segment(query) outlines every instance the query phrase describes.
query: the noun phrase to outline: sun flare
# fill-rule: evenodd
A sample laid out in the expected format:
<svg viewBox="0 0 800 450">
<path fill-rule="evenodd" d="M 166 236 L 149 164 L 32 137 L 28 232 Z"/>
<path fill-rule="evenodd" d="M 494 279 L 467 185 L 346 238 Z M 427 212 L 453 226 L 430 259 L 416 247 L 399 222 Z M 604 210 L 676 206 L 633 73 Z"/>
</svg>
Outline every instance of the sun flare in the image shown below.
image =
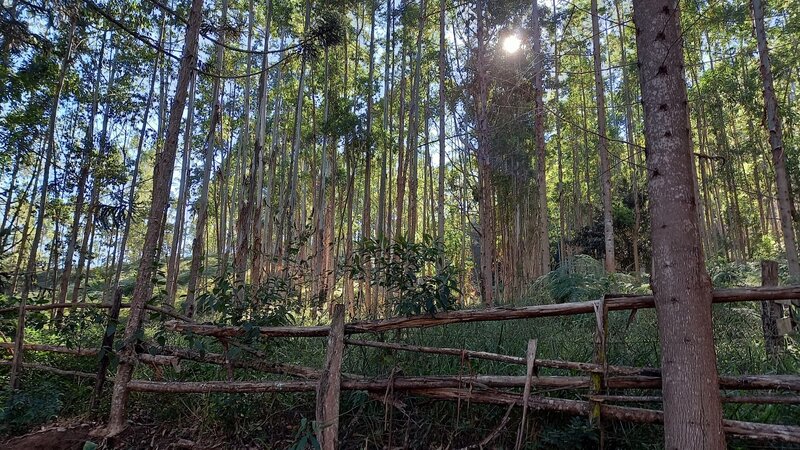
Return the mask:
<svg viewBox="0 0 800 450">
<path fill-rule="evenodd" d="M 512 54 L 516 52 L 520 49 L 522 43 L 520 39 L 517 35 L 513 34 L 504 38 L 502 45 L 503 50 L 507 53 Z"/>
</svg>

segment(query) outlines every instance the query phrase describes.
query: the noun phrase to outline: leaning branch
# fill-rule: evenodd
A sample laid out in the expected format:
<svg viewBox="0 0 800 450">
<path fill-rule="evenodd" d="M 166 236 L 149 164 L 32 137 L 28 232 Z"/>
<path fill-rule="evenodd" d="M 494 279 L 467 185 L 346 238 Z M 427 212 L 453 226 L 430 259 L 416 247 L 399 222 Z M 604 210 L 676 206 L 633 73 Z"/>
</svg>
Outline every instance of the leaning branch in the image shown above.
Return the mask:
<svg viewBox="0 0 800 450">
<path fill-rule="evenodd" d="M 432 315 L 424 315 L 392 318 L 376 321 L 353 322 L 345 326 L 345 334 L 373 333 L 412 328 L 425 328 L 460 323 L 491 321 L 498 321 L 584 314 L 593 314 L 596 301 L 567 303 L 518 307 L 501 307 L 459 310 Z M 724 303 L 750 301 L 787 300 L 800 298 L 800 285 L 790 287 L 770 287 L 715 290 L 713 296 L 713 303 Z M 184 324 L 172 321 L 165 323 L 168 329 L 181 332 L 189 332 L 199 335 L 219 337 L 231 337 L 246 334 L 244 327 L 189 324 Z M 259 332 L 266 337 L 326 337 L 330 330 L 329 326 L 297 327 L 260 327 Z M 604 300 L 606 306 L 610 311 L 654 308 L 654 301 L 651 295 L 641 296 L 607 296 Z"/>
</svg>

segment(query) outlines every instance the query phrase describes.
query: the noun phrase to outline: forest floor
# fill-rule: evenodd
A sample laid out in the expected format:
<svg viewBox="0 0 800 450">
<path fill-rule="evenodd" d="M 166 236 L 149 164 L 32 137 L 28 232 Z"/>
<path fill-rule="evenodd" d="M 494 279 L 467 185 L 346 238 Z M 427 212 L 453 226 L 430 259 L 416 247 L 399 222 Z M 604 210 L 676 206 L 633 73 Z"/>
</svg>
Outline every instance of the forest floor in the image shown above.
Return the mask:
<svg viewBox="0 0 800 450">
<path fill-rule="evenodd" d="M 162 449 L 184 449 L 201 450 L 226 449 L 230 447 L 223 438 L 211 439 L 207 436 L 198 440 L 191 429 L 176 429 L 170 424 L 138 423 L 134 420 L 123 433 L 115 438 L 108 440 L 96 435 L 104 424 L 96 422 L 83 422 L 72 419 L 66 422 L 55 422 L 24 435 L 5 440 L 0 440 L 0 448 L 7 450 L 93 450 L 97 448 L 146 448 L 155 450 Z"/>
</svg>

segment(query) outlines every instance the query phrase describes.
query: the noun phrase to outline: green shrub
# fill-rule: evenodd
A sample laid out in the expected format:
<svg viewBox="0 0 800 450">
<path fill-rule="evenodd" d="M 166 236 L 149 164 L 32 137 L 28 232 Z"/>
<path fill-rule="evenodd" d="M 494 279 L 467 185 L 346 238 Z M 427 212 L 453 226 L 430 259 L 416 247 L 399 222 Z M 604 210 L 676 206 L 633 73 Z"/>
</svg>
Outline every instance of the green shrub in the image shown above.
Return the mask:
<svg viewBox="0 0 800 450">
<path fill-rule="evenodd" d="M 14 390 L 10 394 L 4 393 L 0 399 L 0 433 L 19 433 L 33 426 L 49 421 L 57 415 L 63 406 L 62 393 L 52 384 L 44 382 L 29 387 L 25 390 Z"/>
</svg>

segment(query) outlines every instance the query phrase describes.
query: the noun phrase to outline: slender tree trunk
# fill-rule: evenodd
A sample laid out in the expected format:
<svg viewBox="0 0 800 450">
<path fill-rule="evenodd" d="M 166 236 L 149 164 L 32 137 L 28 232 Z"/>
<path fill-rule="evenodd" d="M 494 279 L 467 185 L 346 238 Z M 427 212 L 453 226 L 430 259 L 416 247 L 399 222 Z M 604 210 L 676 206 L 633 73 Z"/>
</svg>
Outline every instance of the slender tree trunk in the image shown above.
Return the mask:
<svg viewBox="0 0 800 450">
<path fill-rule="evenodd" d="M 282 254 L 285 259 L 288 255 L 288 250 L 291 245 L 294 238 L 294 232 L 292 225 L 297 198 L 298 184 L 298 179 L 299 175 L 298 170 L 302 137 L 302 112 L 305 94 L 305 81 L 307 61 L 304 55 L 302 58 L 299 78 L 297 99 L 294 117 L 294 135 L 292 143 L 292 149 L 287 197 L 287 205 L 285 217 L 282 221 L 288 229 L 285 230 L 286 236 Z M 304 30 L 310 30 L 310 19 L 311 7 L 310 0 L 306 0 L 305 5 L 305 11 Z M 279 240 L 282 230 L 279 226 Z M 284 262 L 286 268 L 289 266 Z"/>
<path fill-rule="evenodd" d="M 190 170 L 191 166 L 190 162 L 194 116 L 196 76 L 193 76 L 189 86 L 187 119 L 185 125 L 181 171 L 179 191 L 176 207 L 176 216 L 171 247 L 170 258 L 168 263 L 166 285 L 167 297 L 166 301 L 169 306 L 174 306 L 177 292 L 177 281 L 180 271 L 181 259 L 185 229 Z"/>
<path fill-rule="evenodd" d="M 155 90 L 156 74 L 161 54 L 157 54 L 150 81 L 150 85 L 142 119 L 142 127 L 139 135 L 130 190 L 128 194 L 128 210 L 125 219 L 124 231 L 123 231 L 117 263 L 113 281 L 107 292 L 111 296 L 115 295 L 118 289 L 127 246 L 133 215 L 133 207 L 135 203 L 137 186 L 139 180 L 141 156 L 148 126 L 149 113 Z M 163 26 L 160 41 L 163 41 L 164 31 Z M 169 300 L 171 298 L 168 293 L 167 300 L 168 304 L 172 305 Z M 187 121 L 192 121 L 190 117 Z M 179 210 L 182 208 L 178 205 Z"/>
<path fill-rule="evenodd" d="M 92 156 L 94 149 L 94 120 L 97 114 L 99 99 L 99 87 L 102 70 L 106 40 L 104 32 L 93 82 L 93 96 L 92 101 L 82 156 L 81 167 L 78 180 L 76 197 L 71 228 L 66 252 L 64 256 L 64 268 L 61 276 L 58 293 L 58 303 L 65 304 L 67 295 L 70 276 L 72 271 L 73 259 L 80 226 L 80 219 L 82 215 L 86 192 L 86 185 L 89 175 Z M 56 318 L 60 319 L 63 315 L 63 310 L 59 309 L 56 313 Z"/>
<path fill-rule="evenodd" d="M 426 0 L 421 0 L 418 28 L 417 33 L 413 72 L 410 107 L 409 112 L 409 124 L 407 140 L 407 163 L 409 167 L 408 178 L 409 189 L 408 201 L 409 205 L 408 212 L 408 230 L 407 237 L 410 242 L 415 242 L 418 222 L 418 148 L 420 121 L 420 102 L 422 59 L 422 46 L 426 12 Z"/>
<path fill-rule="evenodd" d="M 476 129 L 478 145 L 477 151 L 479 192 L 480 244 L 480 272 L 481 296 L 485 304 L 490 307 L 494 305 L 494 281 L 496 249 L 496 234 L 495 229 L 493 191 L 490 157 L 489 138 L 489 124 L 487 114 L 489 84 L 486 61 L 486 31 L 485 16 L 486 0 L 478 0 L 476 8 L 477 31 L 476 86 L 475 100 L 476 116 Z"/>
<path fill-rule="evenodd" d="M 31 221 L 33 214 L 33 205 L 35 204 L 37 189 L 30 189 L 35 185 L 42 167 L 44 158 L 40 158 L 31 176 L 29 183 L 25 192 L 31 192 L 31 197 L 28 203 L 27 211 L 24 224 L 21 233 L 20 246 L 17 252 L 17 259 L 14 268 L 14 277 L 9 292 L 15 293 L 19 278 L 23 260 L 26 253 L 26 245 L 29 239 Z M 23 278 L 29 274 L 22 274 Z"/>
<path fill-rule="evenodd" d="M 445 176 L 447 163 L 446 156 L 446 97 L 445 84 L 446 76 L 445 72 L 446 68 L 446 51 L 445 24 L 446 0 L 440 0 L 439 5 L 439 48 L 438 71 L 438 106 L 439 156 L 438 179 L 437 202 L 437 237 L 442 255 L 444 251 L 445 227 Z"/>
<path fill-rule="evenodd" d="M 182 116 L 186 102 L 189 83 L 198 58 L 198 41 L 202 15 L 203 0 L 193 0 L 189 11 L 184 50 L 180 66 L 174 99 L 170 109 L 169 120 L 165 144 L 155 163 L 153 177 L 153 195 L 150 207 L 142 254 L 123 341 L 125 345 L 120 353 L 120 363 L 116 374 L 111 403 L 111 413 L 107 430 L 108 435 L 117 435 L 125 429 L 126 409 L 128 394 L 127 384 L 130 380 L 134 369 L 133 365 L 135 337 L 141 328 L 145 304 L 150 298 L 153 290 L 152 279 L 160 230 L 163 225 L 163 212 L 168 203 Z"/>
<path fill-rule="evenodd" d="M 632 243 L 634 266 L 634 274 L 638 282 L 641 275 L 639 249 L 639 233 L 641 222 L 641 215 L 639 197 L 639 178 L 633 131 L 633 118 L 632 105 L 633 101 L 630 90 L 629 67 L 627 57 L 626 41 L 623 23 L 622 7 L 619 0 L 615 0 L 615 5 L 617 17 L 623 78 L 623 101 L 625 105 L 625 132 L 630 170 L 631 170 L 631 184 L 634 207 L 634 224 L 632 232 Z M 696 179 L 696 171 L 693 167 L 692 172 L 695 186 L 697 186 Z M 695 188 L 696 198 L 700 201 L 699 191 Z M 698 215 L 702 219 L 702 212 Z"/>
<path fill-rule="evenodd" d="M 604 265 L 607 272 L 612 273 L 616 271 L 611 190 L 611 175 L 609 163 L 609 151 L 606 133 L 605 88 L 602 74 L 601 61 L 600 32 L 599 23 L 598 4 L 597 0 L 592 0 L 591 3 L 593 56 L 597 113 L 598 150 L 600 158 L 600 174 L 603 210 L 604 234 L 604 244 L 605 250 Z"/>
<path fill-rule="evenodd" d="M 201 271 L 201 265 L 207 241 L 204 235 L 207 229 L 209 191 L 212 167 L 214 162 L 216 129 L 221 118 L 222 110 L 222 101 L 220 89 L 220 78 L 215 78 L 213 82 L 212 93 L 213 104 L 211 109 L 207 139 L 205 144 L 204 171 L 200 189 L 200 196 L 197 203 L 197 218 L 192 248 L 192 258 L 190 268 L 190 276 L 187 288 L 187 295 L 184 307 L 185 312 L 188 317 L 193 317 L 195 310 L 195 303 L 199 280 L 202 276 Z M 216 73 L 222 73 L 224 58 L 224 48 L 221 44 L 216 47 Z M 222 0 L 222 27 L 227 26 L 227 16 L 228 0 Z"/>
<path fill-rule="evenodd" d="M 764 22 L 764 9 L 762 0 L 751 0 L 750 6 L 754 25 L 754 31 L 757 41 L 765 107 L 764 125 L 768 132 L 775 172 L 779 214 L 790 278 L 795 282 L 800 281 L 800 266 L 792 217 L 791 193 L 790 181 L 786 171 L 787 159 L 783 141 L 781 120 L 773 82 L 773 78 Z"/>
<path fill-rule="evenodd" d="M 375 74 L 375 27 L 376 11 L 378 2 L 374 0 L 371 2 L 370 35 L 370 46 L 368 60 L 368 81 L 366 121 L 366 129 L 368 144 L 365 155 L 363 212 L 362 217 L 362 240 L 366 242 L 372 237 L 371 207 L 372 191 L 371 192 L 372 161 L 374 145 L 373 134 L 373 112 L 374 94 L 373 89 Z M 362 282 L 364 294 L 364 301 L 367 312 L 372 310 L 373 294 L 371 282 L 372 278 L 371 270 L 372 264 L 371 260 L 364 261 L 365 278 Z"/>
<path fill-rule="evenodd" d="M 406 177 L 406 160 L 404 140 L 405 124 L 405 95 L 406 91 L 405 58 L 406 51 L 405 44 L 401 44 L 402 48 L 401 53 L 400 98 L 399 117 L 398 144 L 398 162 L 397 179 L 396 202 L 395 206 L 396 212 L 394 234 L 398 238 L 402 236 L 402 231 L 404 204 Z"/>
<path fill-rule="evenodd" d="M 673 2 L 662 0 L 634 0 L 634 20 L 636 34 L 648 161 L 649 189 L 654 269 L 652 279 L 661 348 L 665 442 L 666 449 L 724 449 L 725 445 L 711 315 L 711 282 L 707 273 L 700 239 L 695 197 L 692 182 L 692 147 L 680 23 L 680 15 Z"/>
<path fill-rule="evenodd" d="M 558 265 L 562 264 L 566 257 L 566 231 L 565 218 L 563 168 L 562 139 L 561 132 L 560 73 L 560 63 L 557 10 L 556 0 L 553 0 L 552 6 L 553 10 L 553 21 L 554 75 L 553 83 L 554 87 L 554 101 L 555 141 L 557 153 L 558 165 L 558 187 L 557 191 L 558 197 L 559 223 L 559 242 Z M 578 173 L 573 173 L 573 177 L 577 177 Z"/>
<path fill-rule="evenodd" d="M 42 236 L 46 211 L 50 169 L 55 153 L 55 142 L 56 124 L 63 86 L 71 62 L 73 46 L 73 41 L 76 29 L 77 17 L 71 16 L 66 41 L 66 50 L 61 61 L 60 70 L 53 92 L 53 97 L 48 119 L 47 148 L 44 158 L 40 199 L 33 239 L 31 243 L 30 253 L 25 270 L 23 287 L 20 298 L 17 329 L 14 344 L 14 350 L 9 382 L 11 389 L 17 389 L 19 382 L 19 377 L 22 366 L 24 333 L 26 313 L 25 307 L 36 275 L 36 268 L 38 249 Z"/>
<path fill-rule="evenodd" d="M 541 30 L 538 0 L 533 0 L 532 7 L 532 27 L 533 55 L 534 61 L 533 65 L 534 89 L 534 132 L 536 160 L 536 176 L 538 199 L 538 218 L 537 227 L 539 256 L 537 275 L 543 275 L 549 271 L 550 261 L 548 227 L 548 215 L 546 173 L 546 150 L 544 134 L 544 127 L 545 113 L 543 99 L 544 83 L 543 85 L 544 67 L 543 62 L 544 58 L 541 47 Z"/>
</svg>

